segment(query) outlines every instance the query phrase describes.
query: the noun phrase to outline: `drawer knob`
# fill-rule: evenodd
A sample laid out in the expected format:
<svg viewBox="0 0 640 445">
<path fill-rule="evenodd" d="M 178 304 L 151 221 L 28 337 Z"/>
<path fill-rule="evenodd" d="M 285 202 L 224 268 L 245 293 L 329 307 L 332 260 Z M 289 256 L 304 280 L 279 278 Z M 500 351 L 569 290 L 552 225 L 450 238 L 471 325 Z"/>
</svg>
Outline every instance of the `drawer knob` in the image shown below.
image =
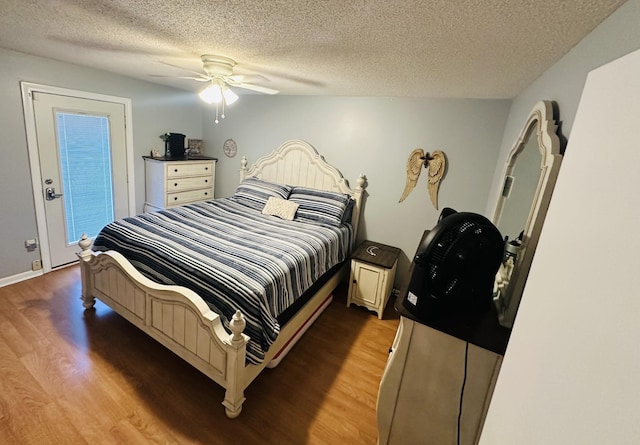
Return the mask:
<svg viewBox="0 0 640 445">
<path fill-rule="evenodd" d="M 178 183 L 174 183 L 174 187 L 177 187 L 178 185 Z"/>
<path fill-rule="evenodd" d="M 177 201 L 178 199 L 178 197 L 174 197 L 174 201 Z"/>
<path fill-rule="evenodd" d="M 205 179 L 205 183 L 208 183 L 208 179 Z"/>
<path fill-rule="evenodd" d="M 175 170 L 174 168 L 174 172 L 177 173 L 178 171 L 177 167 Z"/>
<path fill-rule="evenodd" d="M 207 196 L 208 194 L 208 192 L 205 192 L 204 195 Z"/>
<path fill-rule="evenodd" d="M 208 167 L 205 167 L 205 171 L 208 171 Z"/>
</svg>

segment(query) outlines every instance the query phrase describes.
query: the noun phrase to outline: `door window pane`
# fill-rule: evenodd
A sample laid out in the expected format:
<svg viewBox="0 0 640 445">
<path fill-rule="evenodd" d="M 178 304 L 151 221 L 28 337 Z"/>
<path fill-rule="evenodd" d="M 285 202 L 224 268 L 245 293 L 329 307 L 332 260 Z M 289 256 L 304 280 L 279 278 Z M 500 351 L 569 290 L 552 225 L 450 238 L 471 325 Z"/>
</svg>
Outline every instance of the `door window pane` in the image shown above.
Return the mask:
<svg viewBox="0 0 640 445">
<path fill-rule="evenodd" d="M 92 238 L 96 236 L 100 229 L 114 219 L 111 153 L 108 117 L 64 112 L 56 112 L 57 137 L 60 156 L 61 173 L 67 242 L 69 245 L 77 242 L 83 233 Z"/>
</svg>

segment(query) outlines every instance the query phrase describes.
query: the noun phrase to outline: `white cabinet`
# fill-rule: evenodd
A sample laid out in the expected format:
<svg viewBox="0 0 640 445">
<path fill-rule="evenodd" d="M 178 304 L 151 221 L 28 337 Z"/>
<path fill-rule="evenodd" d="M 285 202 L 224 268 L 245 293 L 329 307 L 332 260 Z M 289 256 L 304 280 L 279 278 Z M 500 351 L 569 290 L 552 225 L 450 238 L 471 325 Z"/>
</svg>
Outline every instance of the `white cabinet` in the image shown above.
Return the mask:
<svg viewBox="0 0 640 445">
<path fill-rule="evenodd" d="M 352 256 L 349 288 L 347 300 L 347 308 L 352 304 L 363 306 L 377 313 L 380 320 L 382 317 L 394 284 L 398 256 L 400 249 L 368 241 L 364 241 L 356 250 Z"/>
<path fill-rule="evenodd" d="M 215 166 L 216 159 L 211 158 L 176 160 L 168 160 L 145 157 L 146 197 L 144 211 L 153 211 L 200 201 L 214 199 Z"/>
<path fill-rule="evenodd" d="M 480 434 L 502 360 L 502 355 L 477 346 L 407 318 L 401 316 L 397 334 L 391 349 L 389 359 L 381 380 L 377 404 L 377 414 L 379 434 L 379 444 L 430 444 L 453 445 L 457 444 L 470 445 L 478 443 Z M 458 417 L 462 406 L 459 431 L 460 439 L 458 443 Z"/>
</svg>

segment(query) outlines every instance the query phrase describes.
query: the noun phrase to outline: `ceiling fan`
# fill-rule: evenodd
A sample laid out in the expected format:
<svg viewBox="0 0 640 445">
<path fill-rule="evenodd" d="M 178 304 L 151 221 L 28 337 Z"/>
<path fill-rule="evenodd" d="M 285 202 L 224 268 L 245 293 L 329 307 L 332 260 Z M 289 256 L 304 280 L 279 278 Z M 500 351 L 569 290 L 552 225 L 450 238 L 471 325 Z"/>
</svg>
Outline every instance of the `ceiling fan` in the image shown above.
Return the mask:
<svg viewBox="0 0 640 445">
<path fill-rule="evenodd" d="M 229 87 L 241 88 L 265 94 L 278 94 L 278 90 L 273 89 L 247 82 L 252 78 L 264 78 L 263 76 L 257 75 L 248 76 L 246 75 L 233 75 L 233 69 L 236 64 L 235 60 L 222 56 L 205 54 L 201 56 L 204 73 L 192 71 L 197 76 L 177 76 L 178 78 L 187 79 L 203 82 L 209 82 L 209 85 L 199 93 L 200 98 L 204 101 L 210 104 L 216 104 L 216 116 L 215 123 L 218 123 L 218 106 L 222 105 L 222 111 L 221 118 L 225 117 L 224 112 L 224 108 L 238 100 L 238 96 Z"/>
<path fill-rule="evenodd" d="M 188 79 L 203 82 L 212 82 L 229 86 L 241 88 L 267 94 L 276 94 L 280 91 L 248 82 L 250 79 L 265 79 L 265 77 L 260 75 L 233 75 L 233 69 L 236 65 L 235 61 L 229 58 L 222 56 L 205 54 L 201 56 L 204 73 L 194 71 L 186 70 L 194 73 L 197 76 L 170 76 L 175 78 Z M 166 63 L 160 62 L 167 65 L 185 70 L 184 68 Z M 165 76 L 155 76 L 158 77 L 167 77 Z"/>
</svg>

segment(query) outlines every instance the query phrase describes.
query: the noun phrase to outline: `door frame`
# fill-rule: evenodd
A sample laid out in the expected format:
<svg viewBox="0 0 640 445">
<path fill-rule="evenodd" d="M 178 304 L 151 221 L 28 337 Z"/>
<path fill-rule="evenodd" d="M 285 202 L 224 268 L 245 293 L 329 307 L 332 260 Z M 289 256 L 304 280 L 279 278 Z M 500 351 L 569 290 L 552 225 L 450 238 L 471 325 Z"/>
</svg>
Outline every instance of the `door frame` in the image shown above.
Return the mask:
<svg viewBox="0 0 640 445">
<path fill-rule="evenodd" d="M 33 93 L 45 93 L 122 104 L 125 109 L 125 131 L 128 209 L 130 216 L 136 213 L 135 195 L 134 164 L 132 118 L 132 99 L 89 92 L 20 81 L 25 122 L 28 151 L 37 228 L 43 273 L 47 273 L 52 270 L 48 236 L 46 227 L 45 202 L 42 187 L 42 183 L 33 103 L 32 101 Z"/>
</svg>

